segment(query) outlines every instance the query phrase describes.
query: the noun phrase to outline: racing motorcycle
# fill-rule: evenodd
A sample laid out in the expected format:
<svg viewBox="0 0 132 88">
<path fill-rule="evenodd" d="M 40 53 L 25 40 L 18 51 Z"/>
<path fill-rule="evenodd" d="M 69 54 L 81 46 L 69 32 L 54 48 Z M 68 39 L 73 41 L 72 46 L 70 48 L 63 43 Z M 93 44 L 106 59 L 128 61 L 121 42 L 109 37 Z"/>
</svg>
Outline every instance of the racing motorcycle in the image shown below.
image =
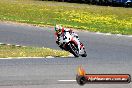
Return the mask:
<svg viewBox="0 0 132 88">
<path fill-rule="evenodd" d="M 76 37 L 71 35 L 69 31 L 65 31 L 64 34 L 63 33 L 60 37 L 60 42 L 64 50 L 68 51 L 74 55 L 76 57 L 83 56 L 81 57 L 86 57 L 87 55 L 87 53 L 86 53 L 84 45 L 80 42 L 78 36 L 76 36 Z"/>
</svg>

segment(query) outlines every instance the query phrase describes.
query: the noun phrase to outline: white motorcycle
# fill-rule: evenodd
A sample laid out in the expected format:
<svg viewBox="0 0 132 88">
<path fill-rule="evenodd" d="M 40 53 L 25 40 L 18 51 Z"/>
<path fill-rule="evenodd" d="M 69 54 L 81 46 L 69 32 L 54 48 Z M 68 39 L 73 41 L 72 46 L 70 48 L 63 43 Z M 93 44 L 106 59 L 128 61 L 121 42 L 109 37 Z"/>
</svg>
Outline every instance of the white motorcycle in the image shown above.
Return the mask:
<svg viewBox="0 0 132 88">
<path fill-rule="evenodd" d="M 83 56 L 81 57 L 86 57 L 87 55 L 87 53 L 86 53 L 84 45 L 80 42 L 78 37 L 72 36 L 69 31 L 65 31 L 64 34 L 63 33 L 60 37 L 60 44 L 61 42 L 63 49 L 64 47 L 64 50 L 68 51 L 74 55 L 76 57 Z"/>
</svg>

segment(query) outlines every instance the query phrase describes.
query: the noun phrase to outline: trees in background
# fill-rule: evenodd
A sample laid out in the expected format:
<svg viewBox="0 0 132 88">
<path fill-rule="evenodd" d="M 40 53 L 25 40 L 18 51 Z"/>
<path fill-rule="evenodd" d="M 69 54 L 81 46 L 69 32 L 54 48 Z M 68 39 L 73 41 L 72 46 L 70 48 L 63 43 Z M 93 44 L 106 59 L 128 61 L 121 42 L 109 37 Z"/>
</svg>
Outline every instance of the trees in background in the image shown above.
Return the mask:
<svg viewBox="0 0 132 88">
<path fill-rule="evenodd" d="M 53 1 L 66 2 L 79 3 L 87 3 L 91 4 L 104 5 L 121 5 L 125 6 L 123 5 L 128 6 L 132 6 L 132 0 L 40 0 L 43 1 Z"/>
</svg>

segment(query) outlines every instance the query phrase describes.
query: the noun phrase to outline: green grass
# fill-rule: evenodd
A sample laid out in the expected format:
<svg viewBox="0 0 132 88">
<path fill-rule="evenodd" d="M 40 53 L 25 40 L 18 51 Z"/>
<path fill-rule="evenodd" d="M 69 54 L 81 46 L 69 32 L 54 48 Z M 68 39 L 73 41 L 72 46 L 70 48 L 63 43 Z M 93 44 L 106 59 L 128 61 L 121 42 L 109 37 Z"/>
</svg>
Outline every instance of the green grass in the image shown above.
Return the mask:
<svg viewBox="0 0 132 88">
<path fill-rule="evenodd" d="M 120 34 L 128 34 L 128 35 L 132 34 L 132 8 L 114 7 L 103 6 L 99 6 L 83 4 L 64 3 L 58 2 L 48 2 L 44 1 L 22 0 L 4 0 L 0 1 L 0 20 L 5 21 L 14 21 L 18 22 L 34 24 L 39 25 L 49 25 L 53 26 L 56 24 L 61 24 L 66 27 L 76 28 L 77 29 L 86 30 L 94 32 L 106 32 Z"/>
<path fill-rule="evenodd" d="M 67 52 L 58 50 L 54 50 L 47 48 L 32 47 L 18 47 L 11 45 L 0 45 L 0 58 L 15 57 L 42 57 L 51 56 L 58 57 L 63 56 L 67 56 L 70 54 Z"/>
</svg>

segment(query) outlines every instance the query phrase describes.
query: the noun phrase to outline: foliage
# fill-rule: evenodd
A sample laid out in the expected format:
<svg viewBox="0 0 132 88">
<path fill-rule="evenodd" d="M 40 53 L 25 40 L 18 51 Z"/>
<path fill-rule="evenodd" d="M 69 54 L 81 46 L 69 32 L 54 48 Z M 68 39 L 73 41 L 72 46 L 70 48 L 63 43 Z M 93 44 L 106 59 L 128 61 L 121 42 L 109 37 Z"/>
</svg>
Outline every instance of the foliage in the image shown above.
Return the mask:
<svg viewBox="0 0 132 88">
<path fill-rule="evenodd" d="M 34 1 L 29 1 L 31 0 L 26 1 L 16 0 L 2 0 L 4 1 L 0 2 L 0 20 L 9 21 L 14 21 L 28 23 L 40 25 L 49 25 L 53 26 L 56 24 L 61 24 L 64 26 L 74 28 L 91 31 L 94 32 L 106 32 L 119 34 L 132 34 L 132 9 L 130 8 L 115 7 L 103 6 L 98 6 L 83 4 L 64 3 L 60 2 Z"/>
<path fill-rule="evenodd" d="M 8 46 L 10 45 L 6 46 L 8 45 L 0 45 L 0 56 L 1 58 L 10 57 L 41 57 L 52 56 L 56 56 L 54 57 L 58 56 L 56 57 L 63 56 L 67 56 L 70 54 L 67 52 L 58 50 L 54 50 L 49 48 L 45 48 L 33 47 L 17 47 L 12 45 Z"/>
</svg>

